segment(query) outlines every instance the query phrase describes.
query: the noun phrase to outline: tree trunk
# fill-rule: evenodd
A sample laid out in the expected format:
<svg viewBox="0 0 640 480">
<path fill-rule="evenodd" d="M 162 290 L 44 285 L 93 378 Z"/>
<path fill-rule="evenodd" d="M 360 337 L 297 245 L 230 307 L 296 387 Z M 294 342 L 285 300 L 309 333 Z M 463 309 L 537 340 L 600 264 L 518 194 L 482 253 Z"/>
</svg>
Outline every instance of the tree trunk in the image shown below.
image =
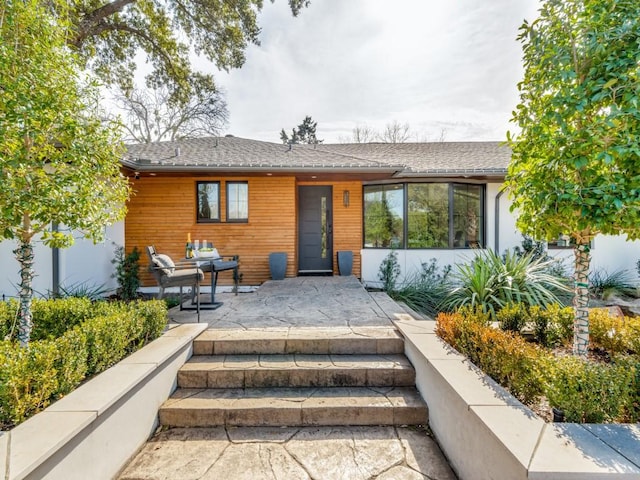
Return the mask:
<svg viewBox="0 0 640 480">
<path fill-rule="evenodd" d="M 588 278 L 591 258 L 589 243 L 585 243 L 579 242 L 574 249 L 575 261 L 575 265 L 574 280 L 575 282 L 573 304 L 574 308 L 574 329 L 573 354 L 583 358 L 587 356 L 589 341 L 589 292 L 588 290 L 589 282 Z"/>
<path fill-rule="evenodd" d="M 31 309 L 33 293 L 32 282 L 34 277 L 33 264 L 33 245 L 31 241 L 21 240 L 18 248 L 13 251 L 20 265 L 20 274 L 19 293 L 20 305 L 19 318 L 18 339 L 22 348 L 28 346 L 32 327 L 32 314 Z"/>
</svg>

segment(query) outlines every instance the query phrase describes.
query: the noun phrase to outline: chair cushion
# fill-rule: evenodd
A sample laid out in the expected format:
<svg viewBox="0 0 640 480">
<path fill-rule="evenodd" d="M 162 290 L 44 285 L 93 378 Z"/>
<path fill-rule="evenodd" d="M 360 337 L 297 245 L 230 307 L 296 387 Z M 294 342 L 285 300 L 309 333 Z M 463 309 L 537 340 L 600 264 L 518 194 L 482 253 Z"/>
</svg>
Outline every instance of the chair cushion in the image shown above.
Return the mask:
<svg viewBox="0 0 640 480">
<path fill-rule="evenodd" d="M 194 285 L 198 282 L 202 282 L 204 279 L 204 274 L 199 268 L 189 268 L 187 269 L 176 269 L 172 275 L 163 276 L 160 280 L 161 285 L 165 287 L 180 286 L 190 286 Z"/>
<path fill-rule="evenodd" d="M 155 267 L 160 268 L 165 275 L 173 275 L 175 269 L 175 265 L 171 258 L 164 254 L 156 254 L 153 258 L 153 262 Z"/>
<path fill-rule="evenodd" d="M 228 261 L 216 260 L 214 261 L 213 261 L 211 266 L 213 271 L 222 271 L 227 270 L 234 269 L 238 267 L 238 262 L 236 261 Z"/>
</svg>

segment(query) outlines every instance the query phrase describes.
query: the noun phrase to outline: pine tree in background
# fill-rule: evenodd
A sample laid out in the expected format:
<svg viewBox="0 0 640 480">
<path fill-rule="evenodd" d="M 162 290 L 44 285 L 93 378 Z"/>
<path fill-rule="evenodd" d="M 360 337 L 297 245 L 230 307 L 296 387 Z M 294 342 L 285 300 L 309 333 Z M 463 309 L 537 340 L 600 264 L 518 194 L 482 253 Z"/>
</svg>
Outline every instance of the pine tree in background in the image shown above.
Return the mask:
<svg viewBox="0 0 640 480">
<path fill-rule="evenodd" d="M 301 124 L 293 128 L 290 138 L 283 128 L 281 131 L 280 138 L 284 145 L 299 144 L 316 144 L 324 142 L 318 139 L 316 133 L 317 123 L 312 120 L 311 116 L 306 116 Z"/>
</svg>

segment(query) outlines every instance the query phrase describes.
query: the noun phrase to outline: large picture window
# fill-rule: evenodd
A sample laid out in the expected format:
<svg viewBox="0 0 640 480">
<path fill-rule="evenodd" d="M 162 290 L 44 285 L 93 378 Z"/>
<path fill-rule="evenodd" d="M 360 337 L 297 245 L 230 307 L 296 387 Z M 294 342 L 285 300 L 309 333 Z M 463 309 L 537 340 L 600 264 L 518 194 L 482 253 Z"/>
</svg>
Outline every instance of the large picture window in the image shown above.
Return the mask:
<svg viewBox="0 0 640 480">
<path fill-rule="evenodd" d="M 404 190 L 403 185 L 378 185 L 364 187 L 364 199 L 365 247 L 396 248 L 402 248 L 404 235 Z"/>
<path fill-rule="evenodd" d="M 248 222 L 248 182 L 226 182 L 227 199 L 227 222 Z"/>
<path fill-rule="evenodd" d="M 484 246 L 484 186 L 471 184 L 437 183 L 409 183 L 390 185 L 373 185 L 364 187 L 364 247 L 421 249 L 432 248 L 475 248 Z"/>
<path fill-rule="evenodd" d="M 220 222 L 220 183 L 208 181 L 204 182 L 196 182 L 197 208 L 197 223 L 216 222 Z"/>
</svg>

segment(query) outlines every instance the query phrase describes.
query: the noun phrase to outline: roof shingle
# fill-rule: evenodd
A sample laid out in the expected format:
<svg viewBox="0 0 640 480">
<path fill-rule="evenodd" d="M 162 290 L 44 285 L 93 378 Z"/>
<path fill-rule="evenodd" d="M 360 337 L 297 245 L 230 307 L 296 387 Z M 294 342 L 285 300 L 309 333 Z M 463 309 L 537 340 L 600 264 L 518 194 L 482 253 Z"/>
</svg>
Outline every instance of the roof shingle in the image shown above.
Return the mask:
<svg viewBox="0 0 640 480">
<path fill-rule="evenodd" d="M 510 149 L 497 142 L 472 142 L 336 144 L 298 145 L 292 146 L 228 136 L 187 139 L 171 142 L 160 142 L 128 146 L 128 154 L 123 163 L 132 168 L 148 171 L 157 170 L 200 170 L 243 171 L 274 169 L 286 171 L 312 170 L 387 172 L 396 176 L 476 174 L 504 175 L 510 159 Z"/>
</svg>

